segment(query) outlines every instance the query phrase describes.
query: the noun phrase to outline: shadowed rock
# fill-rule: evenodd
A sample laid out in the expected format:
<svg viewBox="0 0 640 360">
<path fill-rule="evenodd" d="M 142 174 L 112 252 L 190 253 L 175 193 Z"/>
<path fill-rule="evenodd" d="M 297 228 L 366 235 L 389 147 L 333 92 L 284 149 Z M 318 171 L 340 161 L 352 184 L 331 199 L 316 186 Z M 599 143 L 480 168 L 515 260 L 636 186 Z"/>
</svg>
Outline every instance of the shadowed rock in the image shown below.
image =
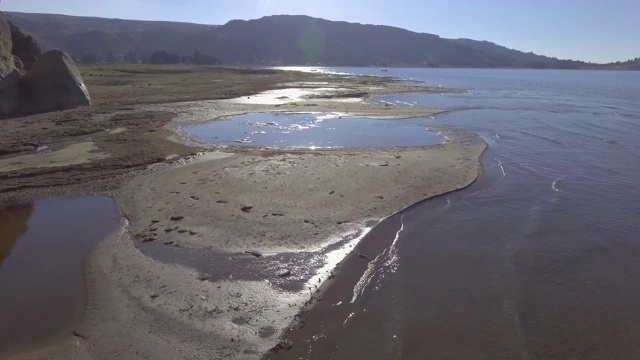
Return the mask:
<svg viewBox="0 0 640 360">
<path fill-rule="evenodd" d="M 18 89 L 18 82 L 20 78 L 20 74 L 15 67 L 15 61 L 12 52 L 12 41 L 10 27 L 2 12 L 0 12 L 0 114 L 6 114 L 15 110 L 17 105 Z"/>
<path fill-rule="evenodd" d="M 24 70 L 26 71 L 30 70 L 33 65 L 41 54 L 41 50 L 35 40 L 31 36 L 24 33 L 10 22 L 8 22 L 10 27 L 12 43 L 12 54 L 18 57 L 24 65 Z"/>
<path fill-rule="evenodd" d="M 0 114 L 7 114 L 12 112 L 16 109 L 18 100 L 18 93 L 20 78 L 20 73 L 16 68 L 9 73 L 0 79 Z"/>
<path fill-rule="evenodd" d="M 13 56 L 15 69 L 19 71 L 20 76 L 24 75 L 25 71 L 24 63 L 22 61 L 18 56 L 14 55 Z"/>
<path fill-rule="evenodd" d="M 31 69 L 22 80 L 20 88 L 20 100 L 25 109 L 31 112 L 44 112 L 68 109 L 90 105 L 90 99 L 89 94 L 80 74 L 70 56 L 64 52 L 57 50 L 52 50 L 40 56 Z"/>
</svg>

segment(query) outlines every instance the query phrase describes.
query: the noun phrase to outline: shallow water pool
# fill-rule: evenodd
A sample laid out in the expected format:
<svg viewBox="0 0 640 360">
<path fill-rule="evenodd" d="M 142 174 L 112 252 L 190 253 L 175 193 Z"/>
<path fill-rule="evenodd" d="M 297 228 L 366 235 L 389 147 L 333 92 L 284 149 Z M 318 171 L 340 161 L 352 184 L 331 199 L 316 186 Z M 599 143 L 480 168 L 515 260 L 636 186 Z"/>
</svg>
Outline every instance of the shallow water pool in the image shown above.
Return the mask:
<svg viewBox="0 0 640 360">
<path fill-rule="evenodd" d="M 204 124 L 180 128 L 182 131 L 198 139 L 211 144 L 257 146 L 316 148 L 341 147 L 384 147 L 433 145 L 442 143 L 444 139 L 428 129 L 426 125 L 428 119 L 422 118 L 398 119 L 381 119 L 344 117 L 340 114 L 332 113 L 278 113 L 274 114 L 252 114 L 234 117 L 228 120 L 215 121 Z"/>
<path fill-rule="evenodd" d="M 116 228 L 120 221 L 118 211 L 114 201 L 107 196 L 85 196 L 69 198 L 53 198 L 38 200 L 30 206 L 0 210 L 0 356 L 49 339 L 59 333 L 68 330 L 84 307 L 83 262 L 92 247 Z"/>
</svg>

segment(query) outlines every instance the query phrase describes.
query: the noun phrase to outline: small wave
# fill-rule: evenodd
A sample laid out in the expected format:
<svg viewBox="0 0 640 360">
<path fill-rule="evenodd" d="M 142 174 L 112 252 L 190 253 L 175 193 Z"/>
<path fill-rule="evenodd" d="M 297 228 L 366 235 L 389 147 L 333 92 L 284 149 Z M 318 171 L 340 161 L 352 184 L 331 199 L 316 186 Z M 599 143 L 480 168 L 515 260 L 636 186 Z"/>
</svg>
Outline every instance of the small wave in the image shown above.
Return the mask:
<svg viewBox="0 0 640 360">
<path fill-rule="evenodd" d="M 628 118 L 635 119 L 639 119 L 640 117 L 636 115 L 623 113 L 619 112 L 615 112 L 613 113 L 617 116 Z"/>
<path fill-rule="evenodd" d="M 318 122 L 321 122 L 325 120 L 341 118 L 346 115 L 344 113 L 336 112 L 333 112 L 329 113 L 322 113 L 319 115 L 318 115 L 315 117 Z"/>
<path fill-rule="evenodd" d="M 557 179 L 553 181 L 552 186 L 551 186 L 554 191 L 559 192 L 564 188 L 564 181 L 561 179 Z"/>
<path fill-rule="evenodd" d="M 501 161 L 497 159 L 495 159 L 498 163 L 499 166 L 501 170 L 503 175 L 502 179 L 504 179 L 505 178 L 507 174 L 505 169 Z"/>
<path fill-rule="evenodd" d="M 548 137 L 547 136 L 541 135 L 526 131 L 516 131 L 519 133 L 525 136 L 527 136 L 550 142 L 554 144 L 562 147 L 566 147 L 565 143 L 559 140 Z"/>
</svg>

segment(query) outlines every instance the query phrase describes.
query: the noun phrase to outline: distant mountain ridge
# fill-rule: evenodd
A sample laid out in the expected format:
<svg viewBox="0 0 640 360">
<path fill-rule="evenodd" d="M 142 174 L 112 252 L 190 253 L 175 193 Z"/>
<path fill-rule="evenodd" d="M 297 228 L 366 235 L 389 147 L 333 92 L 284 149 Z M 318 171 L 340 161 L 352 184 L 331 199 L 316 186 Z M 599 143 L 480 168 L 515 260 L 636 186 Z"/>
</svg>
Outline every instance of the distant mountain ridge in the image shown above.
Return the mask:
<svg viewBox="0 0 640 360">
<path fill-rule="evenodd" d="M 67 51 L 76 59 L 91 53 L 97 60 L 116 61 L 136 61 L 160 50 L 184 57 L 198 52 L 216 57 L 226 64 L 251 65 L 314 65 L 337 66 L 384 66 L 518 68 L 558 68 L 562 69 L 601 68 L 606 65 L 591 64 L 580 61 L 558 59 L 511 49 L 490 42 L 467 39 L 446 39 L 432 34 L 418 33 L 395 27 L 380 25 L 367 25 L 337 21 L 330 21 L 306 16 L 292 15 L 269 16 L 254 20 L 234 20 L 220 26 L 173 22 L 126 20 L 44 14 L 5 12 L 6 17 L 25 32 L 33 36 L 44 50 L 56 48 Z M 609 64 L 607 68 L 640 68 L 640 60 Z"/>
</svg>

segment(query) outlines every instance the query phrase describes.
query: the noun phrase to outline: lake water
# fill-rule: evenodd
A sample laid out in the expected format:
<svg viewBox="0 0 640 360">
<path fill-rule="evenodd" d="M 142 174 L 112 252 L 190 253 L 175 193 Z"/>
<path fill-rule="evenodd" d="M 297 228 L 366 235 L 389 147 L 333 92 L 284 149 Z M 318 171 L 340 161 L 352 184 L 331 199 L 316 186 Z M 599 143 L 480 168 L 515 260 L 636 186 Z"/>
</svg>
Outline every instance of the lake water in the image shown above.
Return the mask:
<svg viewBox="0 0 640 360">
<path fill-rule="evenodd" d="M 433 95 L 411 94 L 379 96 L 372 101 L 409 106 L 433 106 L 459 109 L 427 119 L 428 123 L 451 125 L 475 131 L 490 145 L 484 157 L 485 175 L 470 188 L 424 203 L 389 221 L 386 245 L 377 252 L 366 254 L 374 260 L 364 276 L 357 275 L 350 285 L 357 288 L 352 292 L 340 278 L 326 289 L 321 302 L 309 312 L 307 326 L 287 335 L 294 340 L 294 348 L 277 356 L 286 358 L 379 359 L 401 358 L 406 359 L 608 359 L 637 358 L 640 353 L 640 105 L 640 72 L 452 69 L 391 69 L 381 74 L 424 84 L 466 88 L 468 93 Z M 381 75 L 380 69 L 337 68 L 328 70 L 345 73 Z M 367 250 L 367 241 L 379 244 L 380 238 L 360 242 L 361 251 Z"/>
<path fill-rule="evenodd" d="M 230 119 L 180 128 L 183 131 L 210 144 L 234 145 L 320 148 L 335 147 L 374 147 L 419 146 L 430 145 L 442 143 L 443 139 L 426 128 L 427 118 L 416 118 L 399 120 L 362 118 L 342 118 L 342 114 L 312 113 L 259 113 L 237 116 Z"/>
<path fill-rule="evenodd" d="M 484 159 L 485 174 L 470 188 L 417 205 L 373 228 L 337 272 L 338 276 L 322 294 L 323 300 L 306 315 L 307 325 L 287 336 L 296 340 L 293 350 L 278 355 L 285 358 L 352 359 L 514 359 L 636 359 L 640 353 L 640 185 L 640 73 L 616 72 L 539 70 L 421 69 L 364 69 L 342 68 L 329 71 L 392 76 L 417 83 L 467 88 L 468 93 L 433 95 L 411 94 L 379 96 L 372 101 L 408 106 L 418 105 L 456 108 L 453 112 L 420 119 L 394 120 L 394 126 L 417 126 L 422 130 L 433 124 L 451 125 L 475 131 L 490 144 Z M 117 209 L 109 197 L 40 200 L 31 207 L 0 214 L 3 232 L 0 237 L 0 353 L 16 349 L 13 344 L 42 340 L 69 326 L 82 306 L 82 260 L 94 243 L 108 234 L 119 223 Z M 266 260 L 260 268 L 277 273 L 277 268 Z M 206 270 L 212 266 L 202 259 L 200 266 Z M 374 261 L 358 259 L 359 251 Z"/>
</svg>

